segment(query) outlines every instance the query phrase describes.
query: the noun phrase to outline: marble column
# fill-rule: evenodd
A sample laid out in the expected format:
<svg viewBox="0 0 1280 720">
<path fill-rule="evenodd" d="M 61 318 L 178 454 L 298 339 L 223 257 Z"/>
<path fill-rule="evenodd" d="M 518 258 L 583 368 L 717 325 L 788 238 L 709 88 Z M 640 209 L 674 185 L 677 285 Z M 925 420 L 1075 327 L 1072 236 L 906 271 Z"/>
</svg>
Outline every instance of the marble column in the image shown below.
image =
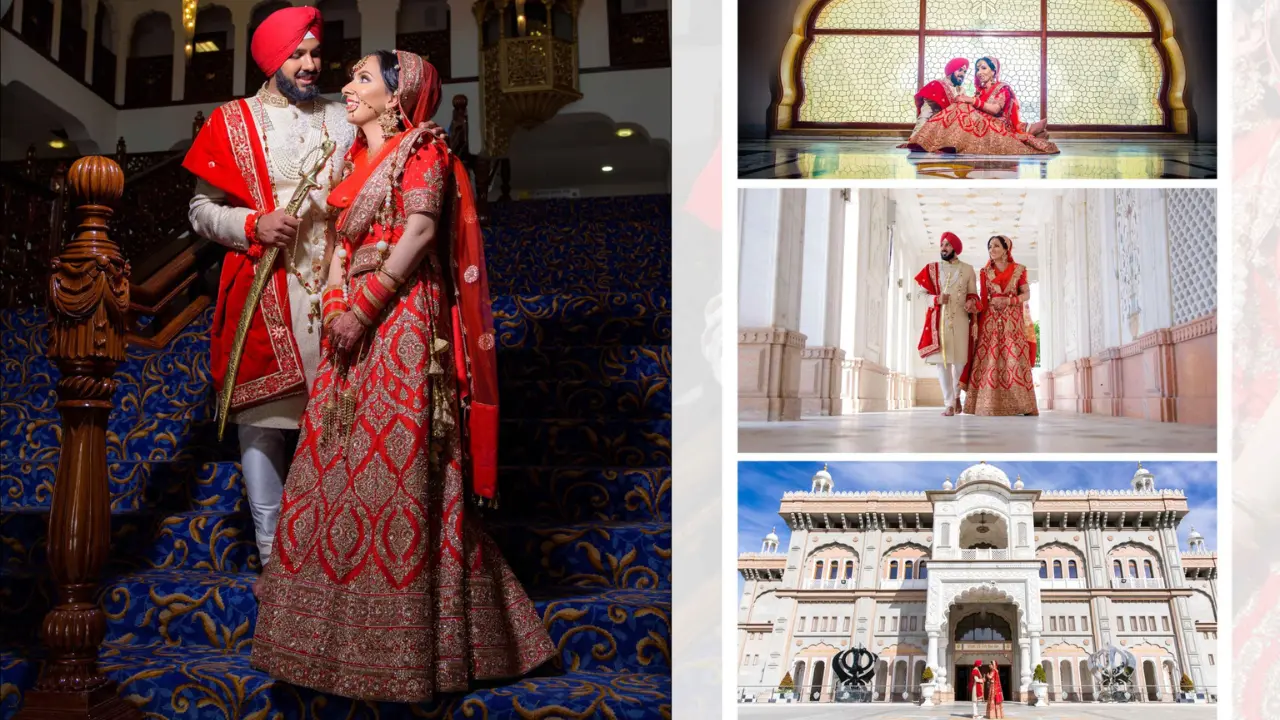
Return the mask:
<svg viewBox="0 0 1280 720">
<path fill-rule="evenodd" d="M 927 658 L 926 663 L 927 667 L 935 669 L 935 675 L 938 664 L 938 655 L 939 631 L 929 631 L 928 635 Z"/>
<path fill-rule="evenodd" d="M 246 85 L 247 64 L 249 60 L 249 27 L 252 16 L 252 5 L 238 4 L 232 7 L 232 22 L 234 30 L 233 51 L 233 94 L 236 98 L 247 96 Z M 255 93 L 258 88 L 253 88 Z"/>
<path fill-rule="evenodd" d="M 740 251 L 738 360 L 739 378 L 739 419 L 744 420 L 786 421 L 799 419 L 801 414 L 800 383 L 801 357 L 806 338 L 799 330 L 802 280 L 806 190 L 754 189 L 740 191 Z"/>
<path fill-rule="evenodd" d="M 842 190 L 811 190 L 806 193 L 803 257 L 800 329 L 807 339 L 801 362 L 801 413 L 807 416 L 827 416 L 838 413 L 844 351 L 839 347 L 842 259 L 844 240 L 844 199 Z"/>
<path fill-rule="evenodd" d="M 1024 698 L 1029 691 L 1033 670 L 1030 660 L 1030 641 L 1023 639 L 1019 641 L 1019 662 L 1021 666 L 1020 679 L 1020 690 Z"/>
</svg>

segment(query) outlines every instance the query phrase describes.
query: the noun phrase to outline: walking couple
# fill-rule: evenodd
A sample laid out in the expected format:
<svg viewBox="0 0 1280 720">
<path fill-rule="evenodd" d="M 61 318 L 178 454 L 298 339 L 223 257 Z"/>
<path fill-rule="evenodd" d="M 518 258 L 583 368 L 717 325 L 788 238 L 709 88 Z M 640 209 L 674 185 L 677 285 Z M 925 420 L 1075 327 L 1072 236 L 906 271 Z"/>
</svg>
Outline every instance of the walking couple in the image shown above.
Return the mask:
<svg viewBox="0 0 1280 720">
<path fill-rule="evenodd" d="M 992 661 L 984 668 L 981 660 L 976 660 L 969 679 L 969 692 L 972 705 L 972 716 L 975 720 L 979 719 L 979 702 L 986 701 L 985 716 L 987 720 L 1003 719 L 1003 691 L 996 663 Z"/>
<path fill-rule="evenodd" d="M 313 7 L 279 9 L 258 27 L 251 42 L 251 55 L 270 80 L 256 95 L 220 106 L 201 130 L 183 163 L 199 179 L 189 214 L 196 233 L 228 246 L 220 280 L 211 341 L 215 387 L 231 384 L 231 421 L 237 424 L 244 472 L 264 574 L 255 589 L 259 604 L 251 664 L 287 682 L 354 698 L 403 702 L 427 701 L 438 693 L 466 691 L 473 681 L 524 675 L 555 655 L 555 648 L 527 595 L 465 501 L 489 502 L 495 497 L 498 415 L 495 344 L 481 234 L 467 173 L 430 120 L 441 102 L 441 81 L 436 69 L 414 53 L 379 51 L 360 60 L 342 91 L 346 107 L 319 97 L 321 16 Z M 268 247 L 281 251 L 259 301 L 242 322 L 257 267 Z M 298 213 L 281 210 L 315 165 L 320 167 L 320 188 L 309 192 Z M 225 377 L 237 333 L 244 334 L 243 359 L 234 377 Z M 283 484 L 290 435 L 297 435 L 297 449 Z M 338 151 L 321 167 L 321 148 L 333 143 Z"/>
<path fill-rule="evenodd" d="M 1048 139 L 1047 122 L 1044 118 L 1029 125 L 1021 120 L 1019 101 L 1012 88 L 1000 80 L 1000 61 L 985 56 L 975 63 L 974 96 L 962 94 L 962 87 L 970 62 L 962 58 L 952 59 L 944 68 L 944 77 L 928 83 L 914 96 L 918 114 L 917 123 L 907 142 L 899 146 L 914 151 L 993 155 L 1057 154 L 1060 149 Z"/>
<path fill-rule="evenodd" d="M 963 413 L 987 416 L 1038 415 L 1032 371 L 1036 356 L 1036 339 L 1028 305 L 1030 291 L 1026 268 L 1013 260 L 1011 239 L 1001 235 L 991 237 L 987 244 L 989 260 L 979 273 L 958 258 L 964 248 L 961 239 L 949 231 L 940 240 L 940 262 L 929 263 L 914 279 L 931 299 L 918 349 L 926 363 L 937 365 L 945 409 L 942 414 L 948 417 Z M 962 404 L 959 391 L 966 391 Z"/>
</svg>

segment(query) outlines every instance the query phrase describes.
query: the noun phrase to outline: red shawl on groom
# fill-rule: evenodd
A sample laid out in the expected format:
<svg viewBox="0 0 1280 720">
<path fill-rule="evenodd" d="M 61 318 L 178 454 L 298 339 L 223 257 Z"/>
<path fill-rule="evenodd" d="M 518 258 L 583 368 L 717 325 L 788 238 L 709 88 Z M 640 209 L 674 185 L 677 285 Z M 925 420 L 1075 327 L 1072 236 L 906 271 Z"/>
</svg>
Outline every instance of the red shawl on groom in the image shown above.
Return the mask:
<svg viewBox="0 0 1280 720">
<path fill-rule="evenodd" d="M 927 307 L 924 325 L 918 347 L 921 358 L 927 358 L 941 351 L 941 314 L 937 299 L 941 294 L 940 278 L 941 272 L 941 262 L 928 263 L 913 279 L 925 292 L 933 297 L 934 301 Z M 976 313 L 969 315 L 969 342 L 968 361 L 962 371 L 959 381 L 962 390 L 967 386 L 973 357 L 976 352 L 976 341 L 973 331 L 977 316 Z M 960 238 L 952 233 L 948 232 L 942 236 L 941 244 L 950 244 L 958 257 L 963 247 Z M 981 311 L 981 297 L 975 294 L 968 294 L 966 299 L 974 301 L 978 311 Z"/>
</svg>

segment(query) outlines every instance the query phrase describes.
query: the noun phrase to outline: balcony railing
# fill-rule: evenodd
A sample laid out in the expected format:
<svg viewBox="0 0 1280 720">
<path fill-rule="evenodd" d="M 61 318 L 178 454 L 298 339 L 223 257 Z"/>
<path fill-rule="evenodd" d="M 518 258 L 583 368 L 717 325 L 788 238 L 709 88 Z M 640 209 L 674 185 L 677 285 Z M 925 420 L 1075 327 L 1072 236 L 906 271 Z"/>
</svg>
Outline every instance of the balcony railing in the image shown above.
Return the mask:
<svg viewBox="0 0 1280 720">
<path fill-rule="evenodd" d="M 959 551 L 959 559 L 964 561 L 979 560 L 1006 560 L 1010 559 L 1010 551 L 1007 549 L 964 549 Z"/>
<path fill-rule="evenodd" d="M 928 586 L 928 582 L 927 578 L 913 578 L 911 579 L 882 579 L 880 583 L 880 589 L 885 590 L 927 590 Z"/>
<path fill-rule="evenodd" d="M 1066 579 L 1046 579 L 1042 578 L 1040 582 L 1041 590 L 1064 590 L 1087 589 L 1087 584 L 1084 578 Z"/>
<path fill-rule="evenodd" d="M 806 581 L 805 589 L 814 590 L 850 590 L 856 588 L 856 583 L 855 579 L 850 578 L 848 579 L 810 579 Z"/>
<path fill-rule="evenodd" d="M 1111 588 L 1116 589 L 1146 590 L 1153 589 L 1164 589 L 1166 586 L 1163 578 L 1116 577 L 1113 576 L 1111 582 Z"/>
</svg>

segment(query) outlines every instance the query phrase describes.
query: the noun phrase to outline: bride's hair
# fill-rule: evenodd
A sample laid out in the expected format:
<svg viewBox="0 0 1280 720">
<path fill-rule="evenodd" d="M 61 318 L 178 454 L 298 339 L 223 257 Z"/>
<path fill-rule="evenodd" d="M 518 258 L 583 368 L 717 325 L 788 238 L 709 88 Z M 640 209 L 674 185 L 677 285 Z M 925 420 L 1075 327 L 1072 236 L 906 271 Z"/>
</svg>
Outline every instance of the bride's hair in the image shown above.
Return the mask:
<svg viewBox="0 0 1280 720">
<path fill-rule="evenodd" d="M 996 63 L 991 59 L 987 57 L 983 57 L 978 59 L 975 63 L 975 74 L 976 76 L 977 64 L 980 63 L 985 63 L 989 69 L 995 72 L 996 68 Z"/>
<path fill-rule="evenodd" d="M 394 94 L 399 90 L 399 59 L 394 51 L 378 50 L 371 54 L 376 57 L 380 65 L 381 75 L 389 93 Z M 403 120 L 398 120 L 398 127 L 403 128 Z"/>
<path fill-rule="evenodd" d="M 1008 239 L 1004 236 L 1000 235 L 996 235 L 991 237 L 988 242 L 988 249 L 992 240 L 998 241 L 1002 248 L 1007 252 L 1009 249 L 1009 243 Z"/>
</svg>

